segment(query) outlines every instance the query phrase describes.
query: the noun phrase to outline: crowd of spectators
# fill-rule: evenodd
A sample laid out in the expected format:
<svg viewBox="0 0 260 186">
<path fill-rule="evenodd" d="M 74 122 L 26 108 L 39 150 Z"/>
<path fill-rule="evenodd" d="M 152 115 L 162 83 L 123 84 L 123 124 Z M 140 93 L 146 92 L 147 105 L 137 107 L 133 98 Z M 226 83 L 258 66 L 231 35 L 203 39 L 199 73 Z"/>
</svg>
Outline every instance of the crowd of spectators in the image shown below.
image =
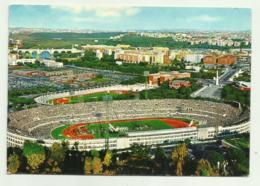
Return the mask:
<svg viewBox="0 0 260 186">
<path fill-rule="evenodd" d="M 50 133 L 52 129 L 65 124 L 70 124 L 82 122 L 88 123 L 91 122 L 102 122 L 106 121 L 145 118 L 162 118 L 166 117 L 179 118 L 185 118 L 197 121 L 206 126 L 222 126 L 231 125 L 240 119 L 249 115 L 249 113 L 245 113 L 240 109 L 227 104 L 206 101 L 198 100 L 168 99 L 158 99 L 154 100 L 126 100 L 118 101 L 96 102 L 61 105 L 43 106 L 39 107 L 16 112 L 9 113 L 9 119 L 8 128 L 14 129 L 27 135 L 36 136 L 41 139 L 46 139 L 51 138 Z"/>
</svg>

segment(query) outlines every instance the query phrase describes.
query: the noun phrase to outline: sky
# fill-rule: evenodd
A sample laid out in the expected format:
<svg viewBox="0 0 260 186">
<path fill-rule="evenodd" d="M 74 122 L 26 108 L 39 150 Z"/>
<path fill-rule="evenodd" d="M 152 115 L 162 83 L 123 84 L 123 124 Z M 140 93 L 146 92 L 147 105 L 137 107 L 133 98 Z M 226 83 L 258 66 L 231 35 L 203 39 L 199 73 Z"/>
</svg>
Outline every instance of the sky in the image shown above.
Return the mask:
<svg viewBox="0 0 260 186">
<path fill-rule="evenodd" d="M 103 6 L 73 5 L 66 6 L 48 5 L 11 5 L 9 8 L 9 27 L 41 28 L 58 29 L 80 29 L 103 30 L 175 30 L 180 30 L 184 29 L 191 30 L 214 31 L 246 31 L 251 30 L 251 13 L 250 9 L 240 8 L 192 8 L 170 7 L 143 7 Z"/>
</svg>

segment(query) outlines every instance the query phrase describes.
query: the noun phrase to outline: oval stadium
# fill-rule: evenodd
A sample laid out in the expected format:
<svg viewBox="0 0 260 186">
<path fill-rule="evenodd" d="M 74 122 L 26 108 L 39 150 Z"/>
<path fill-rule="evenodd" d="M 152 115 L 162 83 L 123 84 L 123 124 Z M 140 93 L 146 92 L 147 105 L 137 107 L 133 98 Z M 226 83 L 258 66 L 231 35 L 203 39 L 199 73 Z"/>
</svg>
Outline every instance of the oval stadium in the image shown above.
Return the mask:
<svg viewBox="0 0 260 186">
<path fill-rule="evenodd" d="M 77 141 L 79 150 L 90 150 L 94 149 L 99 150 L 109 147 L 111 149 L 122 149 L 129 148 L 132 144 L 149 145 L 165 145 L 184 140 L 189 139 L 194 142 L 206 140 L 214 139 L 219 135 L 228 135 L 234 133 L 244 133 L 249 132 L 249 112 L 238 107 L 232 106 L 228 104 L 199 100 L 175 99 L 156 99 L 152 100 L 137 100 L 103 101 L 71 104 L 51 105 L 47 105 L 35 108 L 10 113 L 8 120 L 8 133 L 7 140 L 9 146 L 22 146 L 25 140 L 40 141 L 43 145 L 50 146 L 55 142 L 67 140 L 71 146 Z"/>
</svg>

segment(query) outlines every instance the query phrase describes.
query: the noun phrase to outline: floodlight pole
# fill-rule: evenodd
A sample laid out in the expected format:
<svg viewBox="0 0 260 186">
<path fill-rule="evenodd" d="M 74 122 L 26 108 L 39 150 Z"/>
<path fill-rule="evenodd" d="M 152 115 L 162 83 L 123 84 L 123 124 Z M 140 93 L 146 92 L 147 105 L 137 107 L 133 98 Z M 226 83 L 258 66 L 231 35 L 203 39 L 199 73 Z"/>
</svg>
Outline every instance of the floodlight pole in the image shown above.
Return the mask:
<svg viewBox="0 0 260 186">
<path fill-rule="evenodd" d="M 144 71 L 145 83 L 145 99 L 148 99 L 148 90 L 147 92 L 148 86 L 148 82 L 147 78 L 148 80 L 149 71 Z"/>
<path fill-rule="evenodd" d="M 219 67 L 218 69 L 219 66 L 217 61 L 216 66 L 216 71 L 217 69 L 216 74 L 216 86 L 219 86 L 219 76 L 218 71 Z M 218 122 L 216 122 L 215 127 L 215 136 L 218 137 L 219 131 L 219 126 Z"/>
<path fill-rule="evenodd" d="M 109 104 L 112 100 L 112 96 L 110 95 L 104 95 L 103 98 L 104 103 L 105 101 L 106 107 L 106 121 L 108 125 L 109 123 Z M 105 139 L 106 149 L 109 149 L 109 133 L 110 132 L 106 131 L 110 129 L 108 128 L 106 129 L 105 130 Z"/>
</svg>

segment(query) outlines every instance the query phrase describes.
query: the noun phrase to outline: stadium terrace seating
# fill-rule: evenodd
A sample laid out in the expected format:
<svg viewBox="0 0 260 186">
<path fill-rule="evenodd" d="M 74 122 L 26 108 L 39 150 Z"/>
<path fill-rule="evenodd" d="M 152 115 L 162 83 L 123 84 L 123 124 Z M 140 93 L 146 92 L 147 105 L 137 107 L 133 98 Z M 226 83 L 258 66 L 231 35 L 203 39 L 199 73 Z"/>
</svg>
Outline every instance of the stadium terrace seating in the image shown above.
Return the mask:
<svg viewBox="0 0 260 186">
<path fill-rule="evenodd" d="M 223 126 L 230 125 L 240 119 L 241 114 L 241 110 L 226 104 L 197 100 L 169 99 L 158 99 L 154 100 L 129 100 L 105 102 L 94 102 L 73 104 L 61 105 L 43 106 L 17 112 L 10 113 L 9 116 L 10 121 L 7 128 L 16 129 L 25 134 L 30 136 L 45 139 L 51 139 L 50 131 L 56 127 L 63 124 L 85 122 L 93 122 L 104 121 L 108 118 L 110 120 L 136 119 L 139 118 L 178 117 L 191 119 L 199 121 L 207 126 Z M 245 117 L 246 113 L 242 116 Z"/>
</svg>

